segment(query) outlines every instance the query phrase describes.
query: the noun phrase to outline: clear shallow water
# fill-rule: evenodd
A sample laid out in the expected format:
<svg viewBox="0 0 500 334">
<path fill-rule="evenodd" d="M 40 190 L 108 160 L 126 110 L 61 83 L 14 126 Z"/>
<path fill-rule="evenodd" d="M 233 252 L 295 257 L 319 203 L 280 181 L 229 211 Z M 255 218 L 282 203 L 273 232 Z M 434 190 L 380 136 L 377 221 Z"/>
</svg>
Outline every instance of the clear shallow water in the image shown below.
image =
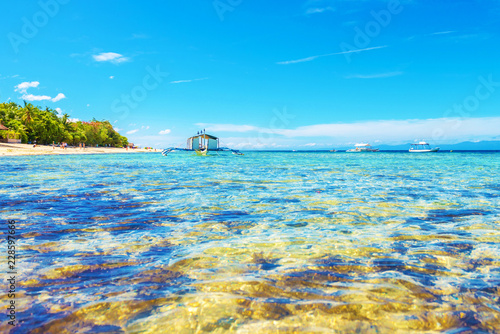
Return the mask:
<svg viewBox="0 0 500 334">
<path fill-rule="evenodd" d="M 46 333 L 58 332 L 157 333 L 227 332 L 256 333 L 299 332 L 427 333 L 434 332 L 463 333 L 500 332 L 500 153 L 442 153 L 433 155 L 401 153 L 350 154 L 344 153 L 294 153 L 248 153 L 244 156 L 222 155 L 202 158 L 179 152 L 163 158 L 160 154 L 1 158 L 0 218 L 18 220 L 18 233 L 22 233 L 18 280 L 20 309 L 17 315 L 23 332 Z M 1 323 L 0 332 L 8 329 L 5 322 Z"/>
</svg>

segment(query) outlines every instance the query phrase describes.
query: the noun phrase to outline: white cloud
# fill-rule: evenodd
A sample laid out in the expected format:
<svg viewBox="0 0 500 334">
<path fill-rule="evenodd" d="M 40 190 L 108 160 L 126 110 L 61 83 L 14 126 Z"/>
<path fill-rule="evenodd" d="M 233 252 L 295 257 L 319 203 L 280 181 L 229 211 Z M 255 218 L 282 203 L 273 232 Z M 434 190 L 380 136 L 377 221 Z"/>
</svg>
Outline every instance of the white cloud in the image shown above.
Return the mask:
<svg viewBox="0 0 500 334">
<path fill-rule="evenodd" d="M 72 123 L 75 123 L 80 121 L 80 119 L 76 118 L 69 118 L 68 121 Z"/>
<path fill-rule="evenodd" d="M 146 129 L 146 130 L 150 128 L 149 126 L 141 126 L 141 129 Z"/>
<path fill-rule="evenodd" d="M 109 79 L 114 79 L 114 76 L 110 76 Z"/>
<path fill-rule="evenodd" d="M 113 129 L 117 132 L 121 131 L 123 129 L 121 129 L 117 127 L 113 127 Z"/>
<path fill-rule="evenodd" d="M 51 98 L 50 96 L 42 95 L 24 94 L 22 97 L 23 100 L 32 101 L 36 101 L 51 100 Z"/>
<path fill-rule="evenodd" d="M 120 54 L 112 52 L 108 52 L 106 53 L 101 53 L 97 55 L 93 55 L 94 60 L 98 62 L 110 62 L 116 64 L 117 64 L 128 61 L 130 59 Z"/>
<path fill-rule="evenodd" d="M 41 95 L 27 94 L 27 90 L 30 88 L 34 88 L 38 87 L 40 83 L 38 81 L 34 81 L 32 82 L 23 82 L 19 84 L 14 87 L 16 92 L 23 94 L 21 98 L 28 101 L 35 101 L 52 100 L 53 102 L 57 102 L 67 97 L 62 93 L 60 93 L 55 97 L 53 98 L 49 96 L 45 95 Z"/>
<path fill-rule="evenodd" d="M 133 129 L 135 130 L 131 130 L 127 132 L 125 133 L 127 134 L 133 134 L 139 131 L 139 129 Z"/>
<path fill-rule="evenodd" d="M 56 102 L 61 100 L 62 99 L 66 98 L 65 94 L 59 93 L 56 97 L 52 98 L 49 96 L 45 95 L 41 95 L 25 94 L 22 97 L 23 100 L 32 101 L 36 101 L 51 100 L 52 102 Z"/>
<path fill-rule="evenodd" d="M 52 98 L 52 101 L 54 102 L 61 101 L 59 100 L 63 99 L 67 97 L 62 93 L 59 93 L 56 97 Z"/>
<path fill-rule="evenodd" d="M 314 138 L 334 138 L 337 142 L 344 141 L 371 141 L 380 140 L 386 143 L 400 144 L 419 138 L 434 142 L 453 143 L 470 140 L 490 140 L 500 135 L 500 117 L 485 117 L 483 118 L 447 118 L 425 119 L 391 120 L 363 121 L 351 123 L 343 123 L 321 124 L 298 127 L 294 129 L 278 129 L 264 128 L 247 125 L 217 124 L 197 124 L 211 131 L 224 132 L 256 132 L 248 142 L 259 140 L 259 133 L 269 133 L 273 142 L 278 142 L 283 139 Z"/>
<path fill-rule="evenodd" d="M 90 107 L 90 104 L 85 105 L 88 107 Z"/>
<path fill-rule="evenodd" d="M 248 137 L 230 137 L 228 138 L 224 138 L 224 142 L 221 142 L 221 146 L 228 147 L 234 149 L 284 149 L 297 146 L 296 144 L 287 139 L 279 138 L 274 139 L 270 140 L 256 140 L 256 138 Z"/>
<path fill-rule="evenodd" d="M 219 124 L 199 123 L 194 124 L 201 128 L 207 129 L 207 130 L 215 132 L 239 132 L 241 133 L 255 131 L 269 133 L 274 131 L 270 129 L 263 128 L 250 125 L 246 125 L 224 124 Z"/>
<path fill-rule="evenodd" d="M 169 129 L 165 129 L 167 130 L 163 130 L 158 133 L 161 135 L 166 135 L 171 133 L 171 130 Z"/>
<path fill-rule="evenodd" d="M 361 49 L 352 50 L 340 52 L 321 55 L 318 55 L 300 59 L 294 60 L 284 61 L 278 62 L 275 64 L 282 65 L 286 65 L 304 62 L 312 61 L 318 58 L 322 57 L 326 57 L 336 55 L 355 53 L 363 52 L 373 50 L 379 49 L 388 47 L 387 46 L 387 45 L 383 46 L 380 46 Z"/>
<path fill-rule="evenodd" d="M 171 81 L 170 84 L 188 83 L 190 82 L 197 81 L 207 80 L 209 78 L 198 78 L 198 79 L 182 80 L 175 81 Z"/>
<path fill-rule="evenodd" d="M 38 81 L 34 81 L 32 82 L 22 82 L 22 83 L 15 86 L 15 91 L 21 93 L 21 94 L 25 94 L 27 91 L 27 89 L 33 87 L 33 88 L 38 87 L 40 83 Z"/>
<path fill-rule="evenodd" d="M 317 143 L 309 143 L 302 146 L 310 147 L 313 147 L 317 145 Z"/>
<path fill-rule="evenodd" d="M 55 109 L 58 113 L 59 116 L 62 116 L 63 112 L 61 108 L 55 108 Z"/>
<path fill-rule="evenodd" d="M 400 71 L 398 71 L 394 72 L 382 73 L 370 75 L 359 75 L 361 74 L 347 76 L 344 78 L 349 79 L 366 79 L 385 78 L 397 76 L 404 74 L 404 73 Z"/>
</svg>

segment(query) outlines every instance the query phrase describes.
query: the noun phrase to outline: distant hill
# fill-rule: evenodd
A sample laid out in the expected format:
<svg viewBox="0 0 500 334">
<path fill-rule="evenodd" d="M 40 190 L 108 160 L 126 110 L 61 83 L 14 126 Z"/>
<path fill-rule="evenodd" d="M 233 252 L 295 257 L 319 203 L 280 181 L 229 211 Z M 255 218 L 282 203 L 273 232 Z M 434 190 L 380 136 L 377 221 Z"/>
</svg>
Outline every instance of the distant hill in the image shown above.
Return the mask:
<svg viewBox="0 0 500 334">
<path fill-rule="evenodd" d="M 472 142 L 469 141 L 455 144 L 448 144 L 436 145 L 431 143 L 432 147 L 438 146 L 442 150 L 500 150 L 500 141 L 488 141 Z M 400 145 L 372 145 L 377 147 L 381 150 L 408 150 L 410 146 L 410 143 L 406 144 Z"/>
</svg>

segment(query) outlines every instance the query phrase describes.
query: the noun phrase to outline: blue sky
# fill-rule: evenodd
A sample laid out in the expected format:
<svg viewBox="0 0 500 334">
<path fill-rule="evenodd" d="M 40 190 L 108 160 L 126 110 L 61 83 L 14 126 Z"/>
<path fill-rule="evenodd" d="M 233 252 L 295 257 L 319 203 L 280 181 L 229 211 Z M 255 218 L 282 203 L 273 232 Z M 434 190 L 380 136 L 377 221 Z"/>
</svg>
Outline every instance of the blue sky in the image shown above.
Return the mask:
<svg viewBox="0 0 500 334">
<path fill-rule="evenodd" d="M 500 140 L 500 4 L 497 0 L 442 1 L 320 0 L 258 1 L 238 0 L 146 1 L 43 0 L 5 3 L 0 37 L 0 100 L 21 103 L 25 98 L 35 104 L 55 108 L 75 119 L 107 119 L 134 143 L 144 146 L 164 147 L 183 144 L 186 138 L 202 128 L 220 137 L 224 145 L 236 148 L 329 148 L 370 141 L 372 145 L 407 143 L 423 139 L 435 144 L 454 143 L 469 140 Z"/>
</svg>

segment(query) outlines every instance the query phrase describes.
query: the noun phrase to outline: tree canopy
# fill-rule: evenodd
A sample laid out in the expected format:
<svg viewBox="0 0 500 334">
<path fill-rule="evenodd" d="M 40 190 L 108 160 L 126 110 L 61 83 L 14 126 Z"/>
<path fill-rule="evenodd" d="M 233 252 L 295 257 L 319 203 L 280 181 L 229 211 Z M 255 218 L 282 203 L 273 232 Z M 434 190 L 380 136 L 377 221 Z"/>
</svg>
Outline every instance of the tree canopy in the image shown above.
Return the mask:
<svg viewBox="0 0 500 334">
<path fill-rule="evenodd" d="M 82 121 L 71 121 L 68 114 L 59 115 L 57 111 L 48 107 L 44 109 L 33 105 L 24 101 L 24 107 L 13 102 L 5 103 L 0 103 L 0 123 L 9 128 L 9 130 L 0 131 L 0 137 L 6 138 L 7 134 L 10 138 L 20 139 L 24 143 L 36 141 L 40 144 L 49 144 L 63 142 L 75 145 L 82 143 L 93 146 L 97 145 L 101 146 L 108 145 L 106 146 L 122 147 L 128 145 L 128 139 L 116 132 L 110 122 L 106 120 L 98 121 L 94 119 L 88 122 Z"/>
</svg>

